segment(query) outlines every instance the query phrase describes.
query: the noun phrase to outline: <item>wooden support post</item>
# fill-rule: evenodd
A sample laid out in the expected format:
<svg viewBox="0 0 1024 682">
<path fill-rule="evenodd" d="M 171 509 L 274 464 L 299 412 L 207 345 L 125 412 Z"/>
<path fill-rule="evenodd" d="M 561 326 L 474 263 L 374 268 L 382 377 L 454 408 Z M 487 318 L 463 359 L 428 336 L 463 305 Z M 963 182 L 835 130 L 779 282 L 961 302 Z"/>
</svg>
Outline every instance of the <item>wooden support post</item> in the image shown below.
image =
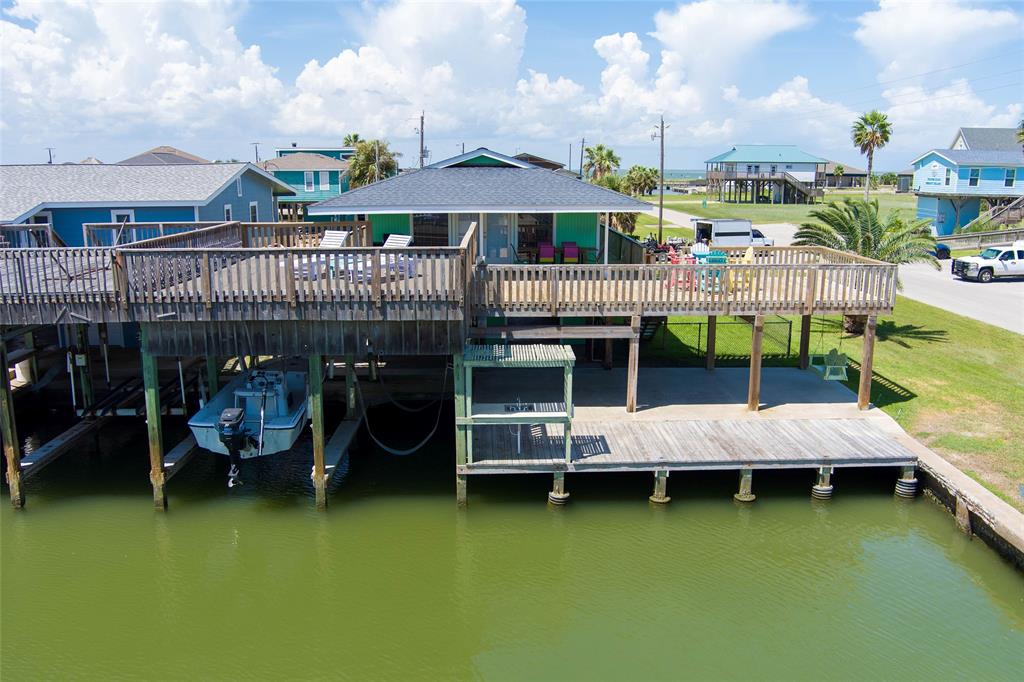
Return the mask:
<svg viewBox="0 0 1024 682">
<path fill-rule="evenodd" d="M 717 329 L 717 316 L 708 316 L 706 348 L 706 369 L 710 371 L 715 368 L 716 343 Z"/>
<path fill-rule="evenodd" d="M 10 497 L 13 508 L 22 508 L 24 504 L 24 496 L 21 483 L 21 464 L 20 443 L 18 439 L 16 424 L 12 391 L 10 385 L 8 359 L 5 342 L 0 335 L 0 435 L 7 467 L 7 478 L 10 491 Z"/>
<path fill-rule="evenodd" d="M 817 471 L 816 482 L 811 491 L 812 498 L 822 500 L 830 499 L 833 491 L 833 487 L 831 483 L 831 476 L 833 472 L 833 467 L 829 466 L 820 466 Z"/>
<path fill-rule="evenodd" d="M 870 396 L 871 392 L 873 359 L 877 318 L 873 315 L 869 315 L 867 321 L 863 336 L 863 345 L 858 396 L 858 409 L 867 410 L 870 406 Z"/>
<path fill-rule="evenodd" d="M 748 399 L 747 410 L 756 412 L 759 408 L 760 398 L 761 368 L 764 324 L 764 315 L 756 315 L 753 328 L 748 390 Z"/>
<path fill-rule="evenodd" d="M 659 504 L 664 504 L 669 502 L 671 498 L 667 496 L 667 480 L 669 473 L 667 470 L 660 470 L 654 472 L 655 483 L 653 493 L 649 498 L 651 502 Z"/>
<path fill-rule="evenodd" d="M 153 489 L 153 500 L 157 509 L 166 509 L 165 485 L 160 398 L 160 390 L 157 358 L 145 350 L 145 325 L 142 329 L 143 341 L 142 364 L 149 449 L 149 456 L 151 468 L 150 478 Z"/>
<path fill-rule="evenodd" d="M 900 478 L 897 481 L 895 488 L 895 494 L 900 497 L 907 498 L 915 498 L 917 489 L 916 466 L 903 466 L 901 470 Z"/>
<path fill-rule="evenodd" d="M 377 382 L 379 373 L 377 353 L 370 352 L 368 355 L 369 381 L 373 382 Z"/>
<path fill-rule="evenodd" d="M 313 468 L 312 475 L 315 493 L 315 502 L 317 510 L 325 510 L 327 506 L 325 466 L 325 444 L 323 390 L 323 372 L 324 358 L 320 355 L 310 355 L 309 360 L 309 401 L 312 426 L 313 446 Z"/>
<path fill-rule="evenodd" d="M 34 354 L 23 364 L 22 371 L 22 375 L 29 384 L 34 384 L 39 377 L 37 356 Z M 31 330 L 23 334 L 23 347 L 27 350 L 35 350 L 34 334 Z"/>
<path fill-rule="evenodd" d="M 799 345 L 799 365 L 800 369 L 805 370 L 809 368 L 809 348 L 811 328 L 812 316 L 807 314 L 801 316 L 801 321 Z"/>
<path fill-rule="evenodd" d="M 356 416 L 356 399 L 357 395 L 356 388 L 356 376 L 354 355 L 349 354 L 345 356 L 346 384 L 346 419 L 354 419 Z"/>
<path fill-rule="evenodd" d="M 548 499 L 551 504 L 560 506 L 565 504 L 568 500 L 570 494 L 565 491 L 565 472 L 555 472 L 553 475 L 553 485 L 552 489 L 548 494 Z"/>
<path fill-rule="evenodd" d="M 206 361 L 207 382 L 209 386 L 209 399 L 211 400 L 219 390 L 219 379 L 220 365 L 216 355 L 207 355 Z"/>
<path fill-rule="evenodd" d="M 82 408 L 84 409 L 90 406 L 95 402 L 91 370 L 88 339 L 88 326 L 80 323 L 76 328 L 76 343 L 75 364 L 78 369 L 79 377 L 79 383 L 82 399 Z"/>
<path fill-rule="evenodd" d="M 455 352 L 453 358 L 455 415 L 457 419 L 466 417 L 466 401 L 465 378 L 463 355 L 461 352 Z M 467 465 L 467 435 L 471 438 L 471 428 L 465 425 L 456 424 L 455 442 L 456 450 L 456 461 L 457 467 Z M 460 474 L 457 469 L 456 482 L 457 506 L 462 507 L 467 506 L 467 475 Z"/>
<path fill-rule="evenodd" d="M 637 397 L 638 365 L 640 316 L 635 315 L 631 317 L 631 325 L 633 334 L 629 340 L 629 347 L 627 377 L 627 388 L 626 411 L 632 413 L 636 411 Z"/>
<path fill-rule="evenodd" d="M 734 500 L 741 502 L 752 502 L 757 498 L 752 492 L 752 468 L 743 468 L 740 470 L 739 483 L 739 491 L 734 496 Z"/>
</svg>

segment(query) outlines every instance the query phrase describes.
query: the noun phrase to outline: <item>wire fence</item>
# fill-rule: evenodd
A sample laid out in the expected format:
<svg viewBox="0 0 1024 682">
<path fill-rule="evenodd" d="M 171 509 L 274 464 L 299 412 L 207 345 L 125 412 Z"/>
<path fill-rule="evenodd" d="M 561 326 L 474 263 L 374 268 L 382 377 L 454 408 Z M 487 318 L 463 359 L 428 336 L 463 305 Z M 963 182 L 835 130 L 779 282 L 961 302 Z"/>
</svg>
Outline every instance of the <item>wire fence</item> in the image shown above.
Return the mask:
<svg viewBox="0 0 1024 682">
<path fill-rule="evenodd" d="M 706 320 L 681 321 L 671 320 L 661 325 L 650 339 L 641 346 L 641 353 L 646 358 L 683 366 L 703 366 L 706 360 L 708 324 Z M 777 316 L 765 320 L 762 348 L 762 361 L 764 365 L 795 366 L 799 361 L 799 322 L 785 317 Z M 740 318 L 721 318 L 717 321 L 715 346 L 716 366 L 748 365 L 752 344 L 752 324 Z M 829 349 L 842 346 L 842 326 L 839 320 L 812 317 L 810 343 L 810 354 L 827 353 Z"/>
</svg>

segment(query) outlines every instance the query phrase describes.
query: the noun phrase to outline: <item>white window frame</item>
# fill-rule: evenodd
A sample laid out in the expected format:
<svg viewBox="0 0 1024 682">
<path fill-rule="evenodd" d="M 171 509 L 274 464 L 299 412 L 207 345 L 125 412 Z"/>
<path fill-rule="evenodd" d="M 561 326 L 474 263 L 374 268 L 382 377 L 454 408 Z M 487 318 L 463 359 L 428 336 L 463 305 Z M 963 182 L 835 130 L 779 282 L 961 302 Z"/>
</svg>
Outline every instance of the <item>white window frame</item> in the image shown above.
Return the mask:
<svg viewBox="0 0 1024 682">
<path fill-rule="evenodd" d="M 236 192 L 238 197 L 242 197 L 243 195 L 242 180 L 241 176 L 236 178 Z"/>
<path fill-rule="evenodd" d="M 1016 168 L 1005 168 L 1004 171 L 1004 187 L 1011 188 L 1015 187 L 1016 177 Z"/>
<path fill-rule="evenodd" d="M 46 224 L 53 225 L 52 212 L 48 210 L 38 212 L 31 217 L 28 222 L 31 224 Z M 45 218 L 45 223 L 36 222 L 38 218 Z"/>
<path fill-rule="evenodd" d="M 120 224 L 122 221 L 118 219 L 117 215 L 127 215 L 129 218 L 128 222 L 132 223 L 136 222 L 134 209 L 113 209 L 110 211 L 111 215 L 111 222 Z"/>
<path fill-rule="evenodd" d="M 968 179 L 968 187 L 976 187 L 980 186 L 980 168 L 969 168 Z M 977 171 L 977 177 L 973 176 L 974 171 Z"/>
<path fill-rule="evenodd" d="M 313 171 L 304 171 L 304 191 L 309 192 L 315 191 L 315 175 Z"/>
<path fill-rule="evenodd" d="M 952 170 L 948 166 L 945 170 L 945 177 L 944 182 L 945 186 L 950 186 L 952 177 Z"/>
<path fill-rule="evenodd" d="M 224 222 L 231 222 L 233 219 L 233 207 L 231 203 L 225 203 L 223 209 L 224 207 Z"/>
<path fill-rule="evenodd" d="M 250 222 L 259 223 L 259 206 L 258 201 L 250 201 L 249 204 L 249 216 Z"/>
<path fill-rule="evenodd" d="M 330 190 L 330 171 L 319 171 L 319 188 L 321 191 Z"/>
</svg>

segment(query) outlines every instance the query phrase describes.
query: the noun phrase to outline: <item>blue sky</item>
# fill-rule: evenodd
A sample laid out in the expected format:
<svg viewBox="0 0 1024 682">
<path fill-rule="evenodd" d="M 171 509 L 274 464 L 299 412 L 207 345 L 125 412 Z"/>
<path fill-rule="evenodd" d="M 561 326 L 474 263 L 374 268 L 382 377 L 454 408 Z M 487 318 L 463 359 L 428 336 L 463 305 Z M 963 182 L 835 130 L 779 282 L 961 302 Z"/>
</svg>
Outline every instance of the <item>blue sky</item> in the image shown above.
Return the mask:
<svg viewBox="0 0 1024 682">
<path fill-rule="evenodd" d="M 897 130 L 891 145 L 877 156 L 879 168 L 902 169 L 920 151 L 947 144 L 960 125 L 1015 125 L 1022 117 L 1022 3 L 955 0 L 855 2 L 756 2 L 726 0 L 674 3 L 618 2 L 424 2 L 349 3 L 210 0 L 196 5 L 168 0 L 118 4 L 87 0 L 73 5 L 4 0 L 0 26 L 0 159 L 5 163 L 45 161 L 47 146 L 54 147 L 57 161 L 77 161 L 89 155 L 110 163 L 157 144 L 172 144 L 209 158 L 252 158 L 251 141 L 260 141 L 264 158 L 275 146 L 337 144 L 346 131 L 387 138 L 411 166 L 417 156 L 416 115 L 426 110 L 427 144 L 435 161 L 458 152 L 462 143 L 567 159 L 570 143 L 578 156 L 579 137 L 613 146 L 626 164 L 656 164 L 657 146 L 648 135 L 661 114 L 671 126 L 666 137 L 667 168 L 690 168 L 737 143 L 788 143 L 853 166 L 864 163 L 847 139 L 851 120 L 871 107 L 887 111 Z"/>
</svg>

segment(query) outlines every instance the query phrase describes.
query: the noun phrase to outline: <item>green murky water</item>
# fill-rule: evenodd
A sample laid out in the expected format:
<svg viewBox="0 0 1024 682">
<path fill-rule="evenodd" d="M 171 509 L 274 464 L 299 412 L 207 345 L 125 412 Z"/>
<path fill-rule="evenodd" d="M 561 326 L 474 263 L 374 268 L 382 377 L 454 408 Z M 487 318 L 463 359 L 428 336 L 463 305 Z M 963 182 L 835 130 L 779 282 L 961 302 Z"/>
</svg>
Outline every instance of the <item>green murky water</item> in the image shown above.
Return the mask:
<svg viewBox="0 0 1024 682">
<path fill-rule="evenodd" d="M 199 458 L 170 483 L 170 512 L 151 511 L 143 435 L 130 422 L 44 471 L 28 488 L 28 509 L 18 513 L 1 504 L 0 676 L 4 679 L 619 679 L 1018 679 L 1024 651 L 1024 578 L 985 546 L 958 533 L 948 515 L 923 498 L 909 503 L 893 499 L 891 471 L 838 472 L 835 499 L 824 505 L 809 500 L 810 473 L 756 474 L 757 503 L 743 508 L 731 502 L 734 474 L 675 475 L 669 480 L 670 506 L 656 509 L 647 503 L 649 476 L 594 475 L 569 478 L 572 503 L 562 510 L 546 507 L 547 476 L 471 478 L 469 511 L 454 509 L 451 444 L 441 442 L 419 456 L 397 459 L 363 446 L 332 490 L 331 510 L 325 515 L 312 510 L 308 444 L 304 439 L 293 454 L 248 465 L 244 490 L 228 493 L 214 458 Z M 391 423 L 397 445 L 415 442 L 427 427 L 399 413 L 376 415 L 376 424 Z M 53 428 L 42 409 L 35 414 L 48 425 L 22 425 L 22 433 Z"/>
</svg>

